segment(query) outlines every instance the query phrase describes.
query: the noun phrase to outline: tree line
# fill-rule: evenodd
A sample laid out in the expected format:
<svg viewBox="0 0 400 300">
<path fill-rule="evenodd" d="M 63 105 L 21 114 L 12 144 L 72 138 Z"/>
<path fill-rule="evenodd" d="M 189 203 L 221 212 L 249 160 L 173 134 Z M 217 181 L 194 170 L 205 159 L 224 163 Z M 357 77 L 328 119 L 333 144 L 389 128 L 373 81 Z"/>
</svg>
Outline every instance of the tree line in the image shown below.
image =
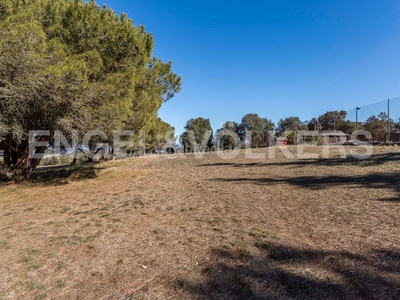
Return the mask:
<svg viewBox="0 0 400 300">
<path fill-rule="evenodd" d="M 232 149 L 237 147 L 248 139 L 250 143 L 250 139 L 246 135 L 250 130 L 252 134 L 251 141 L 251 147 L 259 147 L 268 143 L 266 134 L 270 131 L 274 129 L 275 124 L 269 119 L 260 117 L 257 113 L 251 113 L 245 115 L 242 119 L 240 124 L 232 121 L 225 122 L 221 128 L 216 131 L 214 136 L 212 127 L 209 119 L 199 118 L 188 120 L 184 128 L 185 130 L 180 136 L 180 142 L 183 147 L 185 152 L 191 152 L 204 149 L 196 149 L 196 146 L 201 145 L 211 150 L 214 146 L 218 148 L 228 148 Z"/>
<path fill-rule="evenodd" d="M 221 128 L 217 129 L 214 136 L 210 121 L 211 120 L 202 118 L 191 119 L 186 123 L 185 130 L 180 137 L 180 142 L 185 152 L 190 152 L 205 149 L 195 149 L 200 145 L 208 149 L 232 149 L 241 147 L 247 145 L 253 148 L 268 146 L 271 138 L 284 136 L 287 140 L 287 144 L 296 144 L 298 139 L 298 131 L 333 131 L 342 132 L 350 136 L 357 130 L 364 130 L 370 132 L 372 137 L 371 142 L 376 141 L 387 141 L 389 131 L 400 130 L 400 119 L 396 121 L 387 117 L 387 113 L 381 112 L 378 116 L 373 115 L 364 122 L 354 122 L 347 119 L 347 111 L 340 111 L 330 111 L 320 116 L 309 121 L 302 121 L 299 117 L 293 116 L 282 119 L 280 119 L 276 126 L 272 121 L 255 113 L 246 114 L 239 123 L 232 121 L 228 121 L 223 124 Z M 251 131 L 251 136 L 247 135 Z"/>
</svg>

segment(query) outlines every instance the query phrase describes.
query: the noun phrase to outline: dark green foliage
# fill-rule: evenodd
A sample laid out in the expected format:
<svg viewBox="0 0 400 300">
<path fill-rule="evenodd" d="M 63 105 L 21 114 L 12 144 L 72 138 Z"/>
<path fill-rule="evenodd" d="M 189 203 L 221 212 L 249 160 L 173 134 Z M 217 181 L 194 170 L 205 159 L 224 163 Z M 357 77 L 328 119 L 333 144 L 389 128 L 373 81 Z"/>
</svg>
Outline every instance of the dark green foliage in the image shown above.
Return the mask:
<svg viewBox="0 0 400 300">
<path fill-rule="evenodd" d="M 301 121 L 299 117 L 292 117 L 294 116 L 283 119 L 279 119 L 281 120 L 279 121 L 276 129 L 276 133 L 278 136 L 282 136 L 286 131 L 287 135 L 287 142 L 292 145 L 297 144 L 298 138 L 298 131 L 306 130 L 308 129 L 306 123 Z"/>
<path fill-rule="evenodd" d="M 222 127 L 216 131 L 215 137 L 216 141 L 215 141 L 214 145 L 216 148 L 224 150 L 225 149 L 234 149 L 240 146 L 241 142 L 240 135 L 240 125 L 235 122 L 225 122 Z"/>
<path fill-rule="evenodd" d="M 384 141 L 388 140 L 388 131 L 389 133 L 388 124 L 388 117 L 386 113 L 385 112 L 381 112 L 378 116 L 373 115 L 366 120 L 363 125 L 365 129 L 366 130 L 371 133 L 374 142 L 375 141 Z M 396 126 L 395 122 L 391 119 L 389 119 L 389 124 L 391 128 L 396 128 Z"/>
<path fill-rule="evenodd" d="M 307 125 L 303 122 L 301 121 L 299 117 L 295 117 L 294 116 L 279 120 L 276 131 L 277 135 L 279 135 L 286 131 L 290 131 L 307 130 Z"/>
<path fill-rule="evenodd" d="M 350 135 L 355 131 L 356 127 L 356 123 L 345 119 L 348 116 L 346 111 L 340 110 L 342 111 L 330 111 L 318 117 L 318 119 L 313 118 L 308 124 L 308 130 L 332 131 L 334 130 L 343 132 Z M 358 129 L 362 129 L 360 123 Z"/>
<path fill-rule="evenodd" d="M 165 63 L 152 55 L 154 42 L 152 35 L 146 32 L 144 28 L 134 26 L 133 21 L 123 14 L 119 16 L 107 6 L 99 7 L 94 1 L 86 2 L 79 0 L 36 0 L 14 1 L 1 0 L 0 8 L 0 141 L 5 149 L 5 165 L 0 169 L 2 177 L 10 177 L 18 169 L 23 176 L 28 176 L 40 161 L 28 160 L 28 134 L 30 130 L 61 130 L 68 136 L 74 129 L 84 133 L 90 130 L 101 130 L 111 138 L 115 130 L 153 130 L 153 136 L 158 125 L 157 112 L 161 105 L 180 90 L 180 77 L 172 72 L 171 62 Z M 52 138 L 41 138 L 52 144 Z"/>
<path fill-rule="evenodd" d="M 149 151 L 153 151 L 159 148 L 164 147 L 170 147 L 174 146 L 175 140 L 175 128 L 169 124 L 163 121 L 158 117 L 154 123 L 153 122 L 153 126 L 146 134 L 146 149 Z"/>
<path fill-rule="evenodd" d="M 240 126 L 239 132 L 242 139 L 244 143 L 249 143 L 245 136 L 251 133 L 251 148 L 255 148 L 268 145 L 269 135 L 269 131 L 273 130 L 275 126 L 273 122 L 266 118 L 262 118 L 257 115 L 259 114 L 251 113 L 245 115 L 242 119 Z"/>
<path fill-rule="evenodd" d="M 319 124 L 321 125 L 323 130 L 334 130 L 335 124 L 337 130 L 345 121 L 347 114 L 347 112 L 342 110 L 343 111 L 333 111 L 327 112 L 323 115 L 321 115 L 318 119 Z"/>
<path fill-rule="evenodd" d="M 180 138 L 180 142 L 184 148 L 184 152 L 194 152 L 208 150 L 212 148 L 213 133 L 211 125 L 210 120 L 199 117 L 195 119 L 191 119 L 186 123 L 185 128 L 185 132 L 181 134 Z"/>
</svg>

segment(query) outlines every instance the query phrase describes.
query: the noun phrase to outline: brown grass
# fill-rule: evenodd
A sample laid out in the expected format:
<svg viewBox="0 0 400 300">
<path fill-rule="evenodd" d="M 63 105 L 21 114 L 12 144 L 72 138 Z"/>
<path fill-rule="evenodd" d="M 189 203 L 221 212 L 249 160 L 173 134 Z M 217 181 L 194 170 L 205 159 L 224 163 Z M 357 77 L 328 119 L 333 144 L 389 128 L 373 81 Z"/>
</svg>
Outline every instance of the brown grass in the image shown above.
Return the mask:
<svg viewBox="0 0 400 300">
<path fill-rule="evenodd" d="M 332 151 L 329 159 L 286 159 L 279 151 L 276 159 L 246 159 L 243 151 L 234 160 L 224 160 L 213 154 L 207 154 L 200 161 L 189 155 L 184 158 L 143 158 L 72 167 L 41 168 L 27 183 L 0 186 L 0 299 L 163 299 L 167 298 L 192 299 L 312 299 L 400 299 L 400 154 L 397 147 L 374 148 L 375 156 L 365 161 L 338 158 L 338 152 Z"/>
</svg>

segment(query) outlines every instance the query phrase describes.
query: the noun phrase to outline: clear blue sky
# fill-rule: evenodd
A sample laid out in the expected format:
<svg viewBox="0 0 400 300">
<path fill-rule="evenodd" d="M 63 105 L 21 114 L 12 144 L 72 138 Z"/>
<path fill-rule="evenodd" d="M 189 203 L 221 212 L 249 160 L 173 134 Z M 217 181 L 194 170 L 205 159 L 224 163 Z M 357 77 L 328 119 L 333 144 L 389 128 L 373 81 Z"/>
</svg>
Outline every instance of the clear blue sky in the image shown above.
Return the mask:
<svg viewBox="0 0 400 300">
<path fill-rule="evenodd" d="M 367 1 L 278 1 L 257 0 L 253 1 L 217 0 L 109 0 L 104 2 L 118 12 L 126 12 L 136 25 L 144 25 L 147 31 L 153 33 L 155 40 L 155 55 L 165 61 L 173 61 L 173 71 L 182 76 L 182 91 L 161 108 L 159 114 L 161 118 L 176 127 L 177 133 L 181 133 L 187 119 L 199 117 L 210 118 L 214 131 L 225 121 L 239 121 L 247 113 L 256 113 L 277 123 L 281 117 L 298 116 L 303 120 L 309 120 L 330 110 L 349 109 L 400 96 L 400 1 L 379 0 Z"/>
</svg>

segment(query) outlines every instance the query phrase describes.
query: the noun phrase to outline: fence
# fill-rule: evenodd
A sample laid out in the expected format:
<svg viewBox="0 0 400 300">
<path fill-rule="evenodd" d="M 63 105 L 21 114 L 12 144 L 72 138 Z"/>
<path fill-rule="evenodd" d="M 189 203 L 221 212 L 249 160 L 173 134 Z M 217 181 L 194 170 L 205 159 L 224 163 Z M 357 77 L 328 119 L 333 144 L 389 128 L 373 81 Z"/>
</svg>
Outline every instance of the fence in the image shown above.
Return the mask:
<svg viewBox="0 0 400 300">
<path fill-rule="evenodd" d="M 390 99 L 371 104 L 370 105 L 360 106 L 350 110 L 347 110 L 347 115 L 346 119 L 357 124 L 358 129 L 364 129 L 370 132 L 374 141 L 383 141 L 400 142 L 400 97 Z"/>
</svg>

